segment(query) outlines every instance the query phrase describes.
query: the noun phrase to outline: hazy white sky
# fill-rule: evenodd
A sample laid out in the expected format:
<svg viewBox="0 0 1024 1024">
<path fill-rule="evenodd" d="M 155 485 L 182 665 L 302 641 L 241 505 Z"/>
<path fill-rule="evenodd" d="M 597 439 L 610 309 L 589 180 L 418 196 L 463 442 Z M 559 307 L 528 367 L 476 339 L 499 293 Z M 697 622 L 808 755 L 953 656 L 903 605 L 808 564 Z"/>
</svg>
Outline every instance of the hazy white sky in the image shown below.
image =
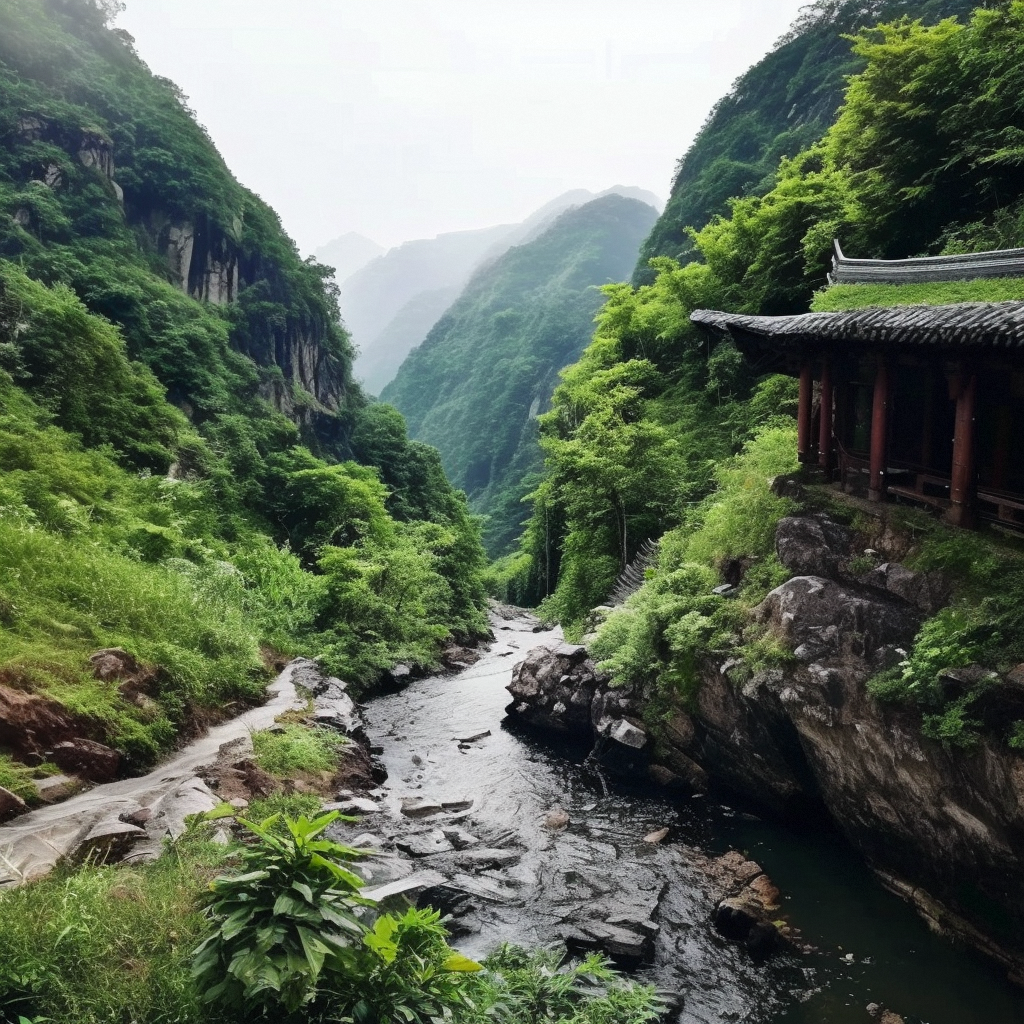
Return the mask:
<svg viewBox="0 0 1024 1024">
<path fill-rule="evenodd" d="M 176 80 L 239 179 L 275 207 L 304 253 L 347 231 L 358 231 L 385 245 L 444 232 L 519 220 L 569 187 L 601 190 L 614 184 L 639 185 L 666 198 L 674 166 L 717 99 L 786 29 L 805 0 L 190 0 L 129 0 L 118 24 L 135 36 L 138 50 L 154 72 Z"/>
</svg>

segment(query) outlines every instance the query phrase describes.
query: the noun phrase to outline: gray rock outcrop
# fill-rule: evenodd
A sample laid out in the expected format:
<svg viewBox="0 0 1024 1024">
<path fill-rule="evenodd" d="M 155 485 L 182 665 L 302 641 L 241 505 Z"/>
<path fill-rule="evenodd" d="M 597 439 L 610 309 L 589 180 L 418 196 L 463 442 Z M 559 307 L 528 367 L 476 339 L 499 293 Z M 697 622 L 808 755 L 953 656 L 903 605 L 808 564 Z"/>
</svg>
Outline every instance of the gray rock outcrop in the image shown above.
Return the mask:
<svg viewBox="0 0 1024 1024">
<path fill-rule="evenodd" d="M 512 680 L 508 688 L 514 700 L 508 711 L 527 723 L 537 727 L 590 739 L 593 731 L 593 709 L 595 697 L 604 692 L 609 679 L 597 670 L 585 647 L 561 642 L 555 642 L 532 649 L 527 658 L 513 667 Z"/>
<path fill-rule="evenodd" d="M 712 779 L 784 816 L 800 816 L 822 806 L 890 888 L 914 903 L 937 928 L 956 933 L 1021 974 L 1024 967 L 1024 811 L 1024 757 L 992 738 L 984 738 L 969 752 L 923 737 L 919 713 L 875 701 L 866 686 L 874 674 L 897 663 L 911 646 L 921 621 L 947 598 L 943 580 L 888 562 L 853 581 L 844 558 L 844 538 L 816 516 L 808 522 L 781 521 L 778 553 L 794 569 L 835 567 L 836 578 L 800 574 L 772 592 L 756 612 L 758 620 L 786 642 L 795 655 L 794 663 L 749 675 L 737 659 L 708 660 L 690 724 L 665 736 L 672 749 L 700 765 Z M 1009 678 L 990 683 L 978 705 L 981 717 L 1024 715 L 1024 692 Z M 972 684 L 967 677 L 948 680 L 953 692 Z"/>
</svg>

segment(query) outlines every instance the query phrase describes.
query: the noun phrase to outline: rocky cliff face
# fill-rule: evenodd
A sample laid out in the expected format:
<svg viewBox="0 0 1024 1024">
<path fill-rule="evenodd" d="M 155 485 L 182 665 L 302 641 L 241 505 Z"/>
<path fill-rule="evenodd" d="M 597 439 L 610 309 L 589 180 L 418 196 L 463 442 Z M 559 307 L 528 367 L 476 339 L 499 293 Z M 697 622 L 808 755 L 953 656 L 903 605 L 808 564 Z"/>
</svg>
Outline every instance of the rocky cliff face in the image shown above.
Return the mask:
<svg viewBox="0 0 1024 1024">
<path fill-rule="evenodd" d="M 145 226 L 159 253 L 163 255 L 171 281 L 192 299 L 224 307 L 236 303 L 242 290 L 267 277 L 266 261 L 258 254 L 242 253 L 243 218 L 235 217 L 227 229 L 204 217 L 194 220 L 173 220 L 160 214 L 150 214 Z M 260 394 L 280 412 L 301 423 L 309 423 L 319 412 L 335 413 L 341 406 L 345 393 L 345 373 L 324 345 L 325 325 L 312 322 L 301 324 L 278 322 L 278 318 L 268 317 L 262 322 L 258 340 L 239 345 L 243 352 L 264 368 L 276 366 L 283 372 L 281 378 L 264 381 Z"/>
<path fill-rule="evenodd" d="M 924 616 L 940 606 L 946 591 L 940 578 L 916 574 L 897 563 L 885 563 L 859 578 L 849 574 L 852 538 L 843 527 L 822 516 L 800 516 L 780 522 L 776 542 L 781 562 L 797 575 L 769 595 L 755 614 L 793 649 L 793 663 L 751 675 L 739 659 L 721 657 L 704 664 L 699 697 L 690 715 L 680 711 L 669 726 L 647 740 L 652 776 L 662 783 L 699 786 L 703 775 L 781 815 L 797 816 L 822 806 L 890 888 L 914 903 L 936 927 L 960 936 L 1004 963 L 1013 975 L 1024 982 L 1024 756 L 987 737 L 972 750 L 954 749 L 922 736 L 918 715 L 876 702 L 865 686 L 871 675 L 902 660 Z M 1012 675 L 988 686 L 979 714 L 986 721 L 1024 717 L 1024 685 Z M 519 671 L 542 682 L 537 698 L 517 691 L 519 703 L 532 705 L 564 686 L 547 665 Z M 580 695 L 593 685 L 594 703 L 607 699 L 607 683 L 599 674 L 575 684 Z"/>
<path fill-rule="evenodd" d="M 114 141 L 95 128 L 72 128 L 40 114 L 22 115 L 14 130 L 18 144 L 43 146 L 45 155 L 31 171 L 30 185 L 55 191 L 67 188 L 72 173 L 95 173 L 118 204 L 124 217 L 141 228 L 163 259 L 169 281 L 196 301 L 224 307 L 237 303 L 242 290 L 257 283 L 276 280 L 280 275 L 270 259 L 243 243 L 243 215 L 232 216 L 229 223 L 221 225 L 208 216 L 172 217 L 158 210 L 125 209 L 124 192 L 116 180 Z M 279 367 L 283 378 L 264 382 L 261 395 L 281 412 L 302 424 L 309 424 L 321 413 L 335 413 L 342 405 L 346 389 L 344 368 L 325 346 L 327 326 L 307 316 L 304 322 L 279 322 L 282 318 L 267 314 L 259 325 L 263 342 L 238 346 L 261 367 Z M 13 211 L 14 222 L 27 229 L 33 229 L 33 211 L 26 206 Z"/>
</svg>

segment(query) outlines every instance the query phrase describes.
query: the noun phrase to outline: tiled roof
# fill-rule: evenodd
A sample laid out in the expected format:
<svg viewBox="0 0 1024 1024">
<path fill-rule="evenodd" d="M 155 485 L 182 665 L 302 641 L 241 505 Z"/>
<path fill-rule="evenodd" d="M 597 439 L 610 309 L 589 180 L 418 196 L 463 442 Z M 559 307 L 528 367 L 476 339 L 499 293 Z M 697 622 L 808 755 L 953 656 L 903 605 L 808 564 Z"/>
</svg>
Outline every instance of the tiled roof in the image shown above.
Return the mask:
<svg viewBox="0 0 1024 1024">
<path fill-rule="evenodd" d="M 968 303 L 865 308 L 843 312 L 813 313 L 785 316 L 757 316 L 696 309 L 691 315 L 691 321 L 729 334 L 738 340 L 758 338 L 772 339 L 783 344 L 829 341 L 855 344 L 912 345 L 946 348 L 976 347 L 1024 349 L 1024 300 L 994 303 Z"/>
<path fill-rule="evenodd" d="M 845 257 L 836 239 L 831 273 L 829 279 L 831 284 L 903 284 L 960 281 L 1001 277 L 1024 277 L 1024 248 L 948 256 L 926 257 L 897 260 L 854 259 Z"/>
</svg>

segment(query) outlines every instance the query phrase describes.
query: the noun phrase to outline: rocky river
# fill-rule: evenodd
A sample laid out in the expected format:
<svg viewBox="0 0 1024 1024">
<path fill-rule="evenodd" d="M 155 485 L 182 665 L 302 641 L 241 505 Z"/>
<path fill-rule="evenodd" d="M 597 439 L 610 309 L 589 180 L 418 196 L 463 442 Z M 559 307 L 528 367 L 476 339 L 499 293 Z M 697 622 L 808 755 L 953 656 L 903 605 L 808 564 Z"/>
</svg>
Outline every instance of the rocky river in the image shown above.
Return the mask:
<svg viewBox="0 0 1024 1024">
<path fill-rule="evenodd" d="M 679 1001 L 673 1019 L 689 1024 L 741 1021 L 781 1024 L 861 1024 L 898 1015 L 908 1024 L 1021 1024 L 1024 1020 L 1024 994 L 981 956 L 929 932 L 913 910 L 885 891 L 839 837 L 819 823 L 804 834 L 772 824 L 713 795 L 669 797 L 645 779 L 608 780 L 587 761 L 588 749 L 526 731 L 505 716 L 512 667 L 532 648 L 560 639 L 524 614 L 492 621 L 496 639 L 475 663 L 452 674 L 414 680 L 401 691 L 373 699 L 365 711 L 367 733 L 389 778 L 373 795 L 379 809 L 341 832 L 382 851 L 368 866 L 381 895 L 401 889 L 450 913 L 458 946 L 479 957 L 499 942 L 566 942 L 576 948 L 603 947 Z M 716 904 L 753 860 L 765 870 L 765 884 L 779 889 L 777 917 L 798 935 L 795 945 L 764 959 L 719 935 L 712 923 Z"/>
</svg>

